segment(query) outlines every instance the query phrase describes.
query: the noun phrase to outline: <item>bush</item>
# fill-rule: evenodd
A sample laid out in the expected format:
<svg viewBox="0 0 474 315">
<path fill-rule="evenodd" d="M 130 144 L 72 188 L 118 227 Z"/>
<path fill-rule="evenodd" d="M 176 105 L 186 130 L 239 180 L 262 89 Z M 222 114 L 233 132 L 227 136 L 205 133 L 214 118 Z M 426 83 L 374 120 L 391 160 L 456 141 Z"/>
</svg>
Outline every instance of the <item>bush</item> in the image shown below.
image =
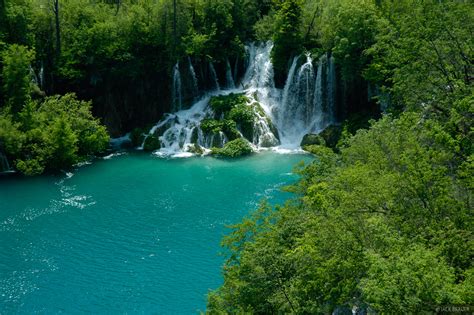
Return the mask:
<svg viewBox="0 0 474 315">
<path fill-rule="evenodd" d="M 232 94 L 212 97 L 210 101 L 210 105 L 213 110 L 218 117 L 222 114 L 227 115 L 231 109 L 238 105 L 244 105 L 248 103 L 248 99 L 245 95 L 241 94 L 236 94 L 230 93 Z"/>
<path fill-rule="evenodd" d="M 217 120 L 213 119 L 204 119 L 203 121 L 202 119 L 200 126 L 201 130 L 205 133 L 219 133 L 221 130 L 222 132 L 223 124 L 223 123 Z"/>
<path fill-rule="evenodd" d="M 217 155 L 229 157 L 237 157 L 247 155 L 253 152 L 253 150 L 248 141 L 242 138 L 238 138 L 238 139 L 233 140 L 225 144 L 223 148 L 212 148 L 211 154 L 216 155 Z"/>
<path fill-rule="evenodd" d="M 22 173 L 28 175 L 35 175 L 40 174 L 47 170 L 57 170 L 67 168 L 91 155 L 103 152 L 107 148 L 109 141 L 109 136 L 104 126 L 91 115 L 91 103 L 77 100 L 75 94 L 67 94 L 63 96 L 54 96 L 46 98 L 44 102 L 34 101 L 28 101 L 17 115 L 18 122 L 14 122 L 11 114 L 6 110 L 0 116 L 0 140 L 8 157 L 14 161 L 14 166 Z"/>
</svg>

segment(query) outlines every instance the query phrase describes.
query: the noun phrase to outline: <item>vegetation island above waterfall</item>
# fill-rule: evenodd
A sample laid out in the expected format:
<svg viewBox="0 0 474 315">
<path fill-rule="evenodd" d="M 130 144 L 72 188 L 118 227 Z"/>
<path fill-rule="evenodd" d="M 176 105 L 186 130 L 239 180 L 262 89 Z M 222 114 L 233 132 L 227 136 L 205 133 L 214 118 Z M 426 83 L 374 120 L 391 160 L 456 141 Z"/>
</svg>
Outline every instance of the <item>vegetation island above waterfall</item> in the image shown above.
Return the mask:
<svg viewBox="0 0 474 315">
<path fill-rule="evenodd" d="M 208 295 L 208 313 L 296 313 L 307 314 L 372 313 L 441 313 L 452 305 L 474 309 L 473 151 L 474 83 L 474 4 L 468 0 L 132 0 L 0 0 L 0 171 L 36 175 L 68 169 L 77 164 L 108 153 L 118 147 L 143 150 L 162 156 L 209 154 L 218 157 L 238 157 L 266 148 L 297 150 L 301 147 L 315 155 L 315 161 L 299 169 L 300 181 L 285 189 L 295 194 L 292 200 L 276 208 L 263 203 L 257 211 L 234 227 L 223 242 L 227 255 L 222 286 Z"/>
</svg>

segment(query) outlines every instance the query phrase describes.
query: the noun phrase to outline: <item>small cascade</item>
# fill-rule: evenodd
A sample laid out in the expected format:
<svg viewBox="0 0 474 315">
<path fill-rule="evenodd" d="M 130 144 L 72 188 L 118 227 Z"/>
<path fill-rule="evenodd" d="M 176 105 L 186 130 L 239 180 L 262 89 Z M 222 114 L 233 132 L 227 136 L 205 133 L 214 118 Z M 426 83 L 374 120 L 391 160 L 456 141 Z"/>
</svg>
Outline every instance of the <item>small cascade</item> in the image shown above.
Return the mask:
<svg viewBox="0 0 474 315">
<path fill-rule="evenodd" d="M 41 66 L 39 73 L 39 78 L 40 88 L 43 89 L 44 87 L 44 68 L 42 63 Z"/>
<path fill-rule="evenodd" d="M 198 97 L 199 93 L 198 82 L 196 74 L 190 57 L 188 55 L 189 71 L 191 76 L 192 82 L 193 92 L 193 96 L 194 98 Z"/>
<path fill-rule="evenodd" d="M 0 150 L 0 172 L 5 172 L 10 171 L 10 166 L 7 158 Z"/>
<path fill-rule="evenodd" d="M 31 82 L 34 84 L 38 86 L 40 86 L 40 83 L 37 75 L 36 74 L 36 73 L 31 65 L 30 64 L 29 69 L 30 74 Z"/>
<path fill-rule="evenodd" d="M 305 134 L 311 132 L 312 124 L 314 120 L 315 111 L 314 106 L 314 97 L 315 75 L 311 56 L 307 54 L 305 63 L 296 71 L 298 62 L 298 58 L 294 59 L 287 81 L 285 85 L 281 107 L 279 108 L 278 121 L 277 121 L 280 133 L 282 137 L 282 144 L 288 147 L 299 146 L 299 142 Z"/>
<path fill-rule="evenodd" d="M 226 80 L 227 88 L 231 89 L 235 89 L 235 84 L 234 79 L 232 74 L 232 70 L 228 59 L 226 59 Z"/>
<path fill-rule="evenodd" d="M 333 57 L 326 54 L 315 60 L 309 53 L 304 57 L 298 56 L 293 59 L 285 86 L 283 90 L 277 89 L 274 82 L 274 70 L 271 60 L 272 42 L 259 44 L 246 45 L 245 73 L 240 81 L 236 75 L 238 67 L 237 59 L 233 72 L 230 63 L 226 60 L 225 89 L 221 90 L 214 65 L 209 62 L 209 77 L 214 90 L 205 95 L 187 110 L 182 108 L 181 76 L 179 70 L 179 64 L 175 64 L 173 76 L 173 101 L 176 111 L 167 115 L 154 127 L 150 131 L 149 136 L 158 137 L 162 148 L 155 153 L 164 156 L 188 156 L 193 152 L 201 152 L 214 147 L 223 147 L 229 140 L 227 136 L 236 138 L 235 129 L 233 134 L 223 129 L 208 129 L 213 120 L 224 124 L 222 115 L 215 114 L 209 103 L 212 97 L 227 95 L 231 93 L 244 94 L 247 99 L 247 106 L 252 108 L 254 120 L 253 125 L 236 126 L 239 134 L 246 137 L 256 148 L 277 147 L 284 149 L 298 149 L 304 134 L 319 132 L 334 122 L 334 111 L 336 100 L 336 71 Z M 196 88 L 197 82 L 191 60 L 189 60 L 189 71 Z M 206 119 L 206 127 L 200 127 Z"/>
<path fill-rule="evenodd" d="M 210 72 L 212 81 L 214 85 L 214 89 L 215 91 L 219 91 L 220 89 L 220 87 L 216 71 L 212 62 L 210 62 L 209 65 Z"/>
<path fill-rule="evenodd" d="M 315 116 L 313 129 L 315 129 L 322 124 L 323 118 L 323 111 L 324 113 L 323 104 L 323 88 L 322 76 L 323 60 L 324 56 L 319 60 L 317 69 L 316 80 L 314 98 L 314 110 L 316 115 Z"/>
<path fill-rule="evenodd" d="M 182 93 L 181 80 L 181 76 L 179 68 L 179 62 L 177 62 L 174 67 L 173 70 L 173 92 L 172 99 L 173 111 L 177 111 L 181 110 L 182 106 Z"/>
</svg>

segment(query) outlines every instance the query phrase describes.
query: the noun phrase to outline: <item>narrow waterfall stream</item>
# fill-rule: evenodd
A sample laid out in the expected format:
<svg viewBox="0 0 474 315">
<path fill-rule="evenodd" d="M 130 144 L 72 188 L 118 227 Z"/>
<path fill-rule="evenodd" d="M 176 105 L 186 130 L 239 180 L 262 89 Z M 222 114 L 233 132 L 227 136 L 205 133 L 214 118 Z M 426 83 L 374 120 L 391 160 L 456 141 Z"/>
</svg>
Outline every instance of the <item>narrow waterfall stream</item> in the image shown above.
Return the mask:
<svg viewBox="0 0 474 315">
<path fill-rule="evenodd" d="M 222 146 L 229 140 L 224 133 L 220 132 L 209 136 L 204 134 L 201 128 L 201 122 L 215 115 L 209 104 L 212 97 L 232 94 L 244 94 L 249 101 L 247 105 L 255 107 L 254 136 L 249 140 L 256 150 L 265 148 L 297 150 L 304 135 L 310 133 L 318 133 L 335 122 L 336 76 L 334 58 L 325 54 L 316 60 L 308 53 L 305 58 L 298 56 L 293 59 L 284 88 L 280 89 L 275 87 L 273 65 L 271 60 L 272 42 L 246 45 L 246 70 L 240 82 L 227 59 L 225 66 L 225 88 L 221 88 L 213 63 L 208 63 L 213 90 L 207 93 L 188 109 L 182 109 L 181 75 L 178 62 L 174 68 L 173 75 L 173 106 L 176 112 L 168 114 L 150 130 L 149 135 L 158 136 L 162 148 L 155 153 L 162 156 L 190 156 L 190 145 L 198 145 L 205 150 L 215 146 Z M 188 58 L 193 84 L 197 89 L 198 84 L 191 60 Z"/>
</svg>

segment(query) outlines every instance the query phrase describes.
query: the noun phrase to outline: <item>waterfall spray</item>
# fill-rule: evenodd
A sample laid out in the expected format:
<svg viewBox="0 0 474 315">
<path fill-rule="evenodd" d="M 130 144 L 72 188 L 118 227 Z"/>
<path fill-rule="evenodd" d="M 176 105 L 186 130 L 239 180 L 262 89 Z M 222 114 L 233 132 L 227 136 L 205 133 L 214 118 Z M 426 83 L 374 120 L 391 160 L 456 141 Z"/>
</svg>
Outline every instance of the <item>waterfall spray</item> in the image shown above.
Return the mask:
<svg viewBox="0 0 474 315">
<path fill-rule="evenodd" d="M 226 60 L 226 88 L 221 91 L 216 71 L 212 63 L 208 64 L 213 91 L 205 96 L 188 109 L 181 111 L 181 79 L 179 69 L 179 64 L 175 64 L 173 78 L 173 103 L 176 109 L 175 113 L 166 115 L 149 133 L 160 138 L 161 148 L 156 154 L 170 156 L 190 156 L 189 148 L 196 145 L 206 149 L 215 146 L 223 146 L 228 140 L 224 132 L 204 133 L 201 129 L 201 122 L 205 119 L 215 118 L 215 114 L 209 104 L 211 97 L 237 92 L 245 94 L 248 100 L 248 105 L 253 109 L 255 120 L 253 126 L 253 139 L 249 139 L 256 148 L 279 146 L 283 149 L 298 149 L 303 136 L 308 133 L 318 133 L 334 121 L 334 109 L 336 101 L 336 74 L 334 58 L 325 54 L 315 61 L 311 55 L 307 54 L 304 62 L 298 56 L 293 59 L 284 88 L 280 90 L 275 87 L 273 65 L 271 61 L 272 42 L 262 44 L 251 44 L 246 47 L 246 70 L 239 87 L 235 87 L 236 77 L 236 70 L 232 73 L 229 60 Z M 195 79 L 194 69 L 189 59 L 190 72 L 194 83 Z"/>
</svg>

